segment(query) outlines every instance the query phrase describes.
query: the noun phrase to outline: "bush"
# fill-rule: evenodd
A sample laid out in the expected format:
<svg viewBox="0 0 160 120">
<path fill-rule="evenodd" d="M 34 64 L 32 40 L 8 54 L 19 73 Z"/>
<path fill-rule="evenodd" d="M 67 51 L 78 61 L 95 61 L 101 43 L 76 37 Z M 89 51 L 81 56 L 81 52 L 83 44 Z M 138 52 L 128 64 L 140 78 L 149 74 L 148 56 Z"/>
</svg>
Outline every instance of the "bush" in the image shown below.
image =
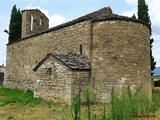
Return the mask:
<svg viewBox="0 0 160 120">
<path fill-rule="evenodd" d="M 156 81 L 154 81 L 154 86 L 156 87 L 160 87 L 160 80 Z"/>
</svg>

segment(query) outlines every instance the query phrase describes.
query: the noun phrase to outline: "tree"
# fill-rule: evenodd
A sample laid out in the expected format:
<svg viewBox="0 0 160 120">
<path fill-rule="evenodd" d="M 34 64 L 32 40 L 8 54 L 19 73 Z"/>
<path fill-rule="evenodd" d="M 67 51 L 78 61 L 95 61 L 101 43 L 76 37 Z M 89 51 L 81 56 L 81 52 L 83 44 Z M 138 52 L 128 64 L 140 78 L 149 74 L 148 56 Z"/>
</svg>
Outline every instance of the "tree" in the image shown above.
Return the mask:
<svg viewBox="0 0 160 120">
<path fill-rule="evenodd" d="M 150 17 L 148 11 L 149 11 L 148 6 L 148 4 L 147 6 L 145 0 L 138 0 L 138 19 L 141 20 L 147 24 L 151 27 L 151 22 Z M 154 57 L 152 55 L 152 44 L 154 41 L 154 40 L 152 37 L 150 40 L 150 52 L 151 66 L 151 75 L 155 74 L 154 73 L 153 70 L 154 70 L 156 66 L 156 62 L 154 61 Z"/>
<path fill-rule="evenodd" d="M 12 42 L 13 42 L 21 38 L 21 32 L 22 26 L 21 28 L 22 24 L 22 14 L 19 8 L 17 11 L 16 5 L 14 5 L 12 11 L 11 10 L 11 15 L 9 29 L 9 43 Z"/>
<path fill-rule="evenodd" d="M 136 17 L 134 13 L 132 16 L 133 19 L 136 19 Z"/>
</svg>

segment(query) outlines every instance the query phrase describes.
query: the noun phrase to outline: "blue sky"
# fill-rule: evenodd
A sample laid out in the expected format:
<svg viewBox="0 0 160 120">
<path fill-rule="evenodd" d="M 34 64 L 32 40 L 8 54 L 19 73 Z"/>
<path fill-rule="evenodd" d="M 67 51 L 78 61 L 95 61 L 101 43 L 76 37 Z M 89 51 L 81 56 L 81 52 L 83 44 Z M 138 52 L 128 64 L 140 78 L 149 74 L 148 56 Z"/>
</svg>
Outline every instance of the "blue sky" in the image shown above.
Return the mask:
<svg viewBox="0 0 160 120">
<path fill-rule="evenodd" d="M 15 5 L 22 10 L 32 8 L 37 8 L 41 10 L 50 20 L 50 27 L 56 26 L 57 25 L 74 19 L 81 16 L 105 7 L 109 6 L 111 7 L 113 12 L 117 14 L 128 16 L 132 16 L 134 12 L 136 15 L 137 9 L 137 0 L 1 0 L 0 5 L 0 25 L 1 23 L 0 32 L 0 66 L 3 62 L 4 65 L 6 62 L 6 45 L 8 42 L 8 36 L 5 32 L 4 34 L 4 29 L 8 29 L 8 28 L 10 17 L 12 7 Z M 146 0 L 146 2 L 149 6 L 149 13 L 151 18 L 152 24 L 152 37 L 154 38 L 153 49 L 153 54 L 158 66 L 160 66 L 160 17 L 159 13 L 160 9 L 160 0 Z"/>
</svg>

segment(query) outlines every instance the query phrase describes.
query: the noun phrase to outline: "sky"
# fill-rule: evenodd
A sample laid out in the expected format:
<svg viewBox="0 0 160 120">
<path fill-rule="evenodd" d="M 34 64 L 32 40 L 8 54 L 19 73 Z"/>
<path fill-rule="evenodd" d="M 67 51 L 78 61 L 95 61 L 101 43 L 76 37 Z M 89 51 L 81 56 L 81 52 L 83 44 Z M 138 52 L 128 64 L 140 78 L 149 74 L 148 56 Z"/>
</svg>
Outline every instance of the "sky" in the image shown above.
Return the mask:
<svg viewBox="0 0 160 120">
<path fill-rule="evenodd" d="M 10 19 L 11 11 L 14 5 L 21 10 L 29 9 L 32 8 L 32 9 L 37 8 L 41 10 L 49 19 L 50 21 L 48 26 L 53 27 L 66 22 L 70 21 L 79 17 L 95 11 L 101 9 L 101 8 L 110 6 L 112 9 L 113 13 L 130 17 L 134 14 L 132 13 L 137 14 L 137 0 L 1 0 L 0 5 L 0 25 L 1 23 L 0 32 L 0 65 L 2 64 L 6 64 L 6 45 L 8 42 L 8 37 L 7 33 L 4 33 L 4 29 L 8 29 Z M 146 0 L 147 5 L 148 3 L 149 10 L 149 14 L 151 19 L 152 25 L 152 36 L 154 39 L 153 47 L 152 49 L 153 55 L 157 64 L 155 65 L 160 68 L 160 17 L 159 13 L 160 9 L 160 0 Z"/>
</svg>

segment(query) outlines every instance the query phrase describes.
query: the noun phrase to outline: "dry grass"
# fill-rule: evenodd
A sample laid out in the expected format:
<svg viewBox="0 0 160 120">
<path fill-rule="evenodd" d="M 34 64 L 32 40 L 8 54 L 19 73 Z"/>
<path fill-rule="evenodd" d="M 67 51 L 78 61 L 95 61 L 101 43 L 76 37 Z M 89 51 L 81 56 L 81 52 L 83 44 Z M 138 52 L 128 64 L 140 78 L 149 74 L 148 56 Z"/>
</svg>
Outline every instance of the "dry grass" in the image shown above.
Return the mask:
<svg viewBox="0 0 160 120">
<path fill-rule="evenodd" d="M 3 87 L 0 87 L 0 120 L 72 120 L 72 118 L 71 109 L 69 105 L 57 103 L 47 102 L 42 100 L 38 100 L 38 102 L 31 103 L 33 102 L 29 101 L 31 102 L 23 102 L 23 98 L 25 101 L 26 97 L 25 95 L 24 99 L 22 96 L 21 100 L 18 99 L 19 102 L 15 102 L 15 100 L 10 101 L 10 103 L 8 103 L 4 104 L 4 100 L 9 99 L 11 99 L 11 97 L 6 95 L 6 97 L 4 94 L 1 88 Z M 91 110 L 92 116 L 101 116 L 103 113 L 103 104 L 95 104 L 91 106 Z M 150 114 L 147 116 L 150 116 L 149 120 L 160 120 L 160 107 L 157 111 Z M 83 106 L 81 112 L 81 120 L 87 120 L 87 107 L 85 106 Z M 111 109 L 111 107 L 110 105 L 106 105 L 106 116 L 108 112 L 107 111 Z M 132 119 L 144 120 L 148 120 L 148 118 L 143 117 L 142 119 L 138 118 L 134 118 Z M 156 117 L 151 117 L 150 115 L 154 115 Z M 31 98 L 34 100 L 32 101 L 37 101 L 33 99 L 35 98 Z M 19 91 L 18 94 L 20 94 Z M 158 102 L 160 100 L 159 98 Z M 99 118 L 101 117 L 96 117 Z M 97 119 L 100 120 L 102 119 Z M 16 94 L 15 92 L 14 94 Z M 95 118 L 94 120 L 96 120 Z"/>
<path fill-rule="evenodd" d="M 2 107 L 0 107 L 0 120 L 7 120 L 11 119 L 16 120 L 52 120 L 54 117 L 54 120 L 59 120 L 63 119 L 63 117 L 64 115 L 69 113 L 67 107 L 64 105 L 62 105 L 57 103 L 58 106 L 54 105 L 52 105 L 48 106 L 46 103 L 42 103 L 42 104 L 31 106 L 27 105 L 25 106 L 21 106 L 14 104 L 9 104 Z M 67 116 L 69 117 L 70 116 L 68 115 L 64 117 L 68 117 Z M 66 108 L 65 110 L 63 109 Z"/>
<path fill-rule="evenodd" d="M 45 103 L 43 103 L 38 105 L 32 106 L 25 106 L 21 107 L 16 105 L 17 104 L 11 104 L 1 107 L 0 108 L 0 120 L 72 120 L 72 116 L 70 110 L 70 106 L 69 106 L 62 104 L 57 103 L 57 105 L 49 105 L 49 106 Z M 102 106 L 97 108 L 97 105 L 92 105 L 92 114 L 96 115 L 100 115 L 102 113 L 103 109 L 102 105 L 99 106 Z M 84 105 L 82 108 L 81 116 L 81 120 L 86 120 L 87 116 L 87 109 Z"/>
</svg>

